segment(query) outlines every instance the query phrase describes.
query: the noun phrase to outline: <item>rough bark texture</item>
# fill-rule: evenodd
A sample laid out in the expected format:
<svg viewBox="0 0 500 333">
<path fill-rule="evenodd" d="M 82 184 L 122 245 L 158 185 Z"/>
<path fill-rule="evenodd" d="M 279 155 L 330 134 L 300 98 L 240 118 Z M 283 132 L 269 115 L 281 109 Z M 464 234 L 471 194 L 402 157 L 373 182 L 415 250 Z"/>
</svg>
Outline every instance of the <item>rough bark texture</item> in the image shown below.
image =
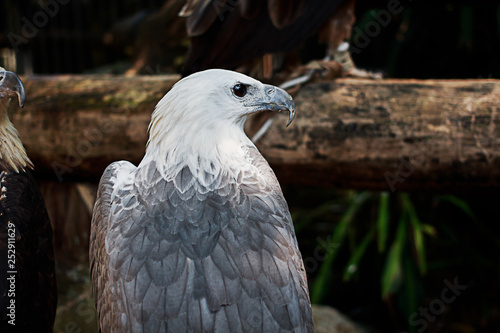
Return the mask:
<svg viewBox="0 0 500 333">
<path fill-rule="evenodd" d="M 310 183 L 352 188 L 365 188 L 390 191 L 408 189 L 463 190 L 475 189 L 498 188 L 500 184 L 500 118 L 497 111 L 500 101 L 500 82 L 492 80 L 436 81 L 400 80 L 366 81 L 346 79 L 333 82 L 313 84 L 301 90 L 296 98 L 298 116 L 295 123 L 288 129 L 274 125 L 260 146 L 282 181 L 293 179 L 295 183 L 306 184 Z"/>
<path fill-rule="evenodd" d="M 279 116 L 258 145 L 283 184 L 317 185 L 384 190 L 433 189 L 450 191 L 480 189 L 498 189 L 500 185 L 500 117 L 497 113 L 500 102 L 500 80 L 429 81 L 405 80 L 373 81 L 354 79 L 340 79 L 335 81 L 315 83 L 302 88 L 295 98 L 298 115 L 290 127 L 285 128 L 286 116 Z M 26 88 L 27 101 L 24 111 L 14 112 L 12 105 L 10 115 L 38 171 L 38 175 L 61 180 L 82 179 L 96 181 L 106 166 L 113 161 L 125 159 L 137 164 L 142 158 L 147 137 L 146 129 L 155 105 L 177 80 L 178 76 L 143 76 L 139 77 L 79 76 L 35 77 L 23 77 Z"/>
<path fill-rule="evenodd" d="M 22 78 L 26 91 L 27 101 L 24 109 L 19 111 L 11 105 L 10 118 L 18 130 L 29 156 L 34 163 L 38 175 L 59 181 L 81 179 L 97 181 L 107 165 L 116 160 L 128 160 L 137 164 L 144 154 L 147 137 L 147 127 L 156 104 L 180 77 L 176 76 L 148 76 L 127 78 L 122 76 L 34 76 Z"/>
</svg>

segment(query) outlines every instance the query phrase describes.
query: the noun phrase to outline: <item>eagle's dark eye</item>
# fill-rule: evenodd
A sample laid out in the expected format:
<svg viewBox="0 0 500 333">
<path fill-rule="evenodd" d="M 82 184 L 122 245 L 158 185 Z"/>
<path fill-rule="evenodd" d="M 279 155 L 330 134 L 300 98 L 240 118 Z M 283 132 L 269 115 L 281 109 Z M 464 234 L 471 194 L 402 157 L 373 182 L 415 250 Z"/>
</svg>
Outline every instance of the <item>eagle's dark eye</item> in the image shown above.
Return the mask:
<svg viewBox="0 0 500 333">
<path fill-rule="evenodd" d="M 247 92 L 247 88 L 244 84 L 238 83 L 233 87 L 233 91 L 235 95 L 239 97 L 243 97 L 245 96 Z"/>
</svg>

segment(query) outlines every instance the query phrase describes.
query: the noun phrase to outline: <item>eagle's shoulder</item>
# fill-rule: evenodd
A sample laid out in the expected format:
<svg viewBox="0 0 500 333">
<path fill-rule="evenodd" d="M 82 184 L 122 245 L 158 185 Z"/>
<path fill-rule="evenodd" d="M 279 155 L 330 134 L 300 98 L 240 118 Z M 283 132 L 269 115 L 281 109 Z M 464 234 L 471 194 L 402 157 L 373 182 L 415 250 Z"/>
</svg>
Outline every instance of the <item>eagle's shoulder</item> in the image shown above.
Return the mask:
<svg viewBox="0 0 500 333">
<path fill-rule="evenodd" d="M 132 163 L 125 161 L 119 161 L 111 164 L 106 168 L 100 180 L 93 212 L 91 225 L 90 252 L 91 259 L 95 259 L 97 254 L 93 251 L 100 248 L 107 232 L 110 217 L 113 215 L 112 208 L 112 202 L 114 201 L 114 197 L 119 193 L 121 188 L 125 187 L 136 167 Z"/>
</svg>

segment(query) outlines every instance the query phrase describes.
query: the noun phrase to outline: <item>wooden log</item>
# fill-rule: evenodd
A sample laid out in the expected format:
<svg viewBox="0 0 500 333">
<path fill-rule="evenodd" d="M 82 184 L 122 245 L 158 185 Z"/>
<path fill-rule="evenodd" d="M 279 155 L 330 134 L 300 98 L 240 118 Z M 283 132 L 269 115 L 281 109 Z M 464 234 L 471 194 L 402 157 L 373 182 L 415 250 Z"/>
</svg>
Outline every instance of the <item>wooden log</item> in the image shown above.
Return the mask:
<svg viewBox="0 0 500 333">
<path fill-rule="evenodd" d="M 389 190 L 431 189 L 444 191 L 498 189 L 500 185 L 500 135 L 498 108 L 500 104 L 500 80 L 425 81 L 413 80 L 392 80 L 374 81 L 354 79 L 340 79 L 335 81 L 313 83 L 301 89 L 295 98 L 298 115 L 290 127 L 285 128 L 286 116 L 279 116 L 257 146 L 270 163 L 282 184 L 333 186 L 360 189 Z M 26 88 L 27 99 L 25 109 L 19 113 L 11 106 L 10 115 L 35 165 L 39 176 L 59 180 L 84 180 L 97 181 L 105 167 L 111 162 L 124 159 L 137 164 L 142 158 L 147 137 L 146 129 L 155 105 L 177 80 L 178 76 L 141 76 L 137 77 L 105 76 L 31 76 L 22 78 Z"/>
<path fill-rule="evenodd" d="M 178 76 L 154 76 L 134 77 L 94 75 L 90 76 L 39 76 L 23 77 L 27 99 L 24 109 L 20 112 L 11 106 L 9 114 L 12 121 L 18 130 L 29 155 L 36 167 L 37 176 L 61 181 L 70 180 L 80 180 L 97 181 L 107 165 L 116 160 L 128 160 L 137 164 L 144 154 L 147 137 L 147 127 L 156 104 L 180 77 Z"/>
<path fill-rule="evenodd" d="M 400 190 L 427 189 L 444 191 L 498 189 L 500 182 L 500 119 L 498 112 L 500 101 L 500 80 L 428 81 L 406 80 L 365 81 L 347 79 L 330 82 L 313 84 L 302 89 L 296 99 L 298 118 L 289 129 L 274 125 L 260 147 L 283 182 L 293 179 L 294 183 L 393 191 Z"/>
</svg>

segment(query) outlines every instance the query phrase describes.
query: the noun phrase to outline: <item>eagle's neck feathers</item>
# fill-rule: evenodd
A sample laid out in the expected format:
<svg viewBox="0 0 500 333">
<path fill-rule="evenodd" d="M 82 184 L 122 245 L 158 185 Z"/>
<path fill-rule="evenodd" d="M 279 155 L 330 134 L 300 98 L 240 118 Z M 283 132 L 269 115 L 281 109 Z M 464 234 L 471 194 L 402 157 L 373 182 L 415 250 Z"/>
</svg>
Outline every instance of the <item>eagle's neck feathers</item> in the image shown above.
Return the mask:
<svg viewBox="0 0 500 333">
<path fill-rule="evenodd" d="M 25 149 L 14 126 L 9 119 L 6 111 L 0 112 L 0 168 L 4 171 L 11 170 L 17 172 L 23 171 L 27 168 L 33 169 L 33 165 L 28 157 Z"/>
<path fill-rule="evenodd" d="M 165 179 L 173 178 L 185 167 L 189 168 L 193 176 L 203 179 L 206 174 L 210 174 L 217 175 L 222 173 L 236 177 L 239 172 L 253 167 L 248 156 L 248 147 L 254 147 L 252 142 L 248 139 L 241 129 L 236 129 L 234 132 L 227 128 L 220 130 L 216 136 L 205 136 L 199 132 L 194 136 L 199 136 L 199 140 L 191 137 L 181 141 L 176 141 L 172 140 L 169 145 L 169 140 L 165 137 L 157 146 L 151 142 L 148 146 L 146 154 L 139 168 L 143 165 L 147 165 L 150 161 L 154 161 L 158 169 Z"/>
</svg>

